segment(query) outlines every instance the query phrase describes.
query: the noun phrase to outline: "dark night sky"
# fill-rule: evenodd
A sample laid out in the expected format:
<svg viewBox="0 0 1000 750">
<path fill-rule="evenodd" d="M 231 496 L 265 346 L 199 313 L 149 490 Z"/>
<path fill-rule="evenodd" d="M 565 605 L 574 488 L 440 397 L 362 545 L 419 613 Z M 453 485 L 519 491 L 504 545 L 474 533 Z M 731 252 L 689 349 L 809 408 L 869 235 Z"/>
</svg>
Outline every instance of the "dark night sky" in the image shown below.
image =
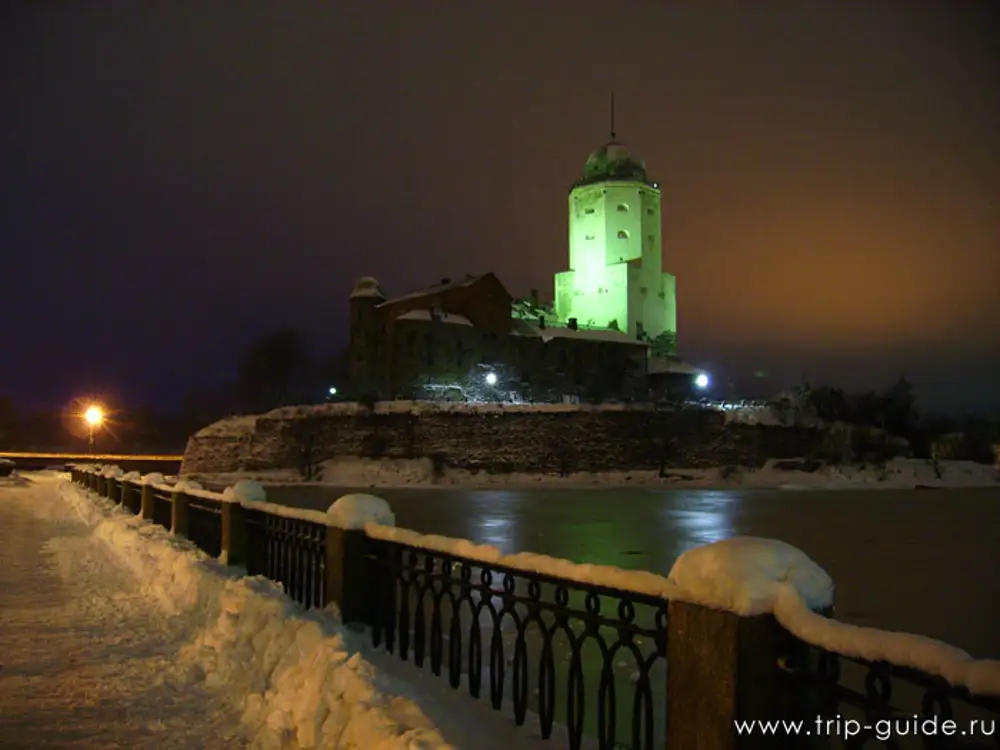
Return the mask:
<svg viewBox="0 0 1000 750">
<path fill-rule="evenodd" d="M 551 296 L 552 274 L 567 264 L 566 195 L 590 151 L 606 140 L 608 91 L 617 91 L 619 136 L 642 156 L 663 190 L 665 267 L 678 276 L 680 348 L 684 357 L 737 377 L 765 368 L 777 387 L 799 378 L 877 388 L 905 372 L 937 406 L 1000 406 L 1000 63 L 993 44 L 998 27 L 994 3 L 944 0 L 885 2 L 501 2 L 44 2 L 6 4 L 0 23 L 3 104 L 0 108 L 1 392 L 24 406 L 59 405 L 85 392 L 112 393 L 119 401 L 173 403 L 192 385 L 230 377 L 242 346 L 270 326 L 300 326 L 317 353 L 333 353 L 345 340 L 346 296 L 358 275 L 372 274 L 390 294 L 466 273 L 494 270 L 516 296 L 536 287 Z"/>
</svg>

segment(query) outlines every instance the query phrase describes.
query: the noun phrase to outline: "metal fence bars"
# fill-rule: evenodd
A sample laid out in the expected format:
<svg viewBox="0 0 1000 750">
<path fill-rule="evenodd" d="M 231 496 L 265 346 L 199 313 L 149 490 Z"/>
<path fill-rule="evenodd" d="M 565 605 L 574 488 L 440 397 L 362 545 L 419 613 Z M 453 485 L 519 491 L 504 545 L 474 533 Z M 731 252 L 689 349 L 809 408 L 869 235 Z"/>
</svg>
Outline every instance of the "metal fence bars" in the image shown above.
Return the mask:
<svg viewBox="0 0 1000 750">
<path fill-rule="evenodd" d="M 662 711 L 653 710 L 666 699 L 667 600 L 519 570 L 412 547 L 400 543 L 371 539 L 371 562 L 368 566 L 374 600 L 371 614 L 373 643 L 412 661 L 420 668 L 429 656 L 431 671 L 440 676 L 444 666 L 451 686 L 458 689 L 464 675 L 470 696 L 479 697 L 485 676 L 492 708 L 499 710 L 509 695 L 517 725 L 523 725 L 530 710 L 537 711 L 542 737 L 548 740 L 557 721 L 565 725 L 571 750 L 580 749 L 584 733 L 596 736 L 601 750 L 614 750 L 622 733 L 633 750 L 650 750 L 663 744 Z M 626 732 L 620 732 L 619 716 L 628 717 Z"/>
<path fill-rule="evenodd" d="M 327 602 L 325 581 L 326 565 L 326 544 L 327 526 L 309 521 L 273 515 L 259 510 L 248 510 L 244 513 L 247 533 L 247 572 L 251 575 L 262 575 L 282 585 L 289 596 L 304 607 L 325 606 Z"/>
<path fill-rule="evenodd" d="M 129 482 L 122 482 L 121 503 L 122 507 L 135 515 L 139 515 L 141 511 L 142 485 Z"/>
<path fill-rule="evenodd" d="M 793 667 L 790 674 L 801 686 L 813 686 L 821 704 L 817 706 L 817 716 L 824 717 L 828 725 L 822 728 L 824 734 L 843 743 L 843 748 L 882 747 L 895 750 L 912 747 L 927 750 L 973 750 L 977 748 L 1000 748 L 1000 696 L 972 696 L 967 689 L 949 684 L 945 679 L 915 669 L 850 657 L 809 646 L 804 663 Z"/>
<path fill-rule="evenodd" d="M 211 557 L 216 558 L 222 553 L 222 501 L 200 496 L 188 496 L 187 507 L 187 538 Z"/>
<path fill-rule="evenodd" d="M 168 489 L 153 488 L 152 494 L 153 502 L 152 522 L 161 526 L 168 531 L 172 529 L 173 517 L 173 503 L 172 492 Z"/>
</svg>

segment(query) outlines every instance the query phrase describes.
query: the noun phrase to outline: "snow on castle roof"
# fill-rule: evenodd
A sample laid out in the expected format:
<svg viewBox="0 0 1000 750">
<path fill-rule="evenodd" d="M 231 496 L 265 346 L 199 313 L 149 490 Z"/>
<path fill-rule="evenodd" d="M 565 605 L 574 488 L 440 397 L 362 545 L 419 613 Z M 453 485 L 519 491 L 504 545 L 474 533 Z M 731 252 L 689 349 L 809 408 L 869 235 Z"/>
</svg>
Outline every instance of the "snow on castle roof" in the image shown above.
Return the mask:
<svg viewBox="0 0 1000 750">
<path fill-rule="evenodd" d="M 436 319 L 444 323 L 468 326 L 473 326 L 473 323 L 466 317 L 462 315 L 447 313 L 439 313 L 435 316 L 430 310 L 422 309 L 416 309 L 404 313 L 396 317 L 396 320 L 410 320 L 429 321 Z"/>
</svg>

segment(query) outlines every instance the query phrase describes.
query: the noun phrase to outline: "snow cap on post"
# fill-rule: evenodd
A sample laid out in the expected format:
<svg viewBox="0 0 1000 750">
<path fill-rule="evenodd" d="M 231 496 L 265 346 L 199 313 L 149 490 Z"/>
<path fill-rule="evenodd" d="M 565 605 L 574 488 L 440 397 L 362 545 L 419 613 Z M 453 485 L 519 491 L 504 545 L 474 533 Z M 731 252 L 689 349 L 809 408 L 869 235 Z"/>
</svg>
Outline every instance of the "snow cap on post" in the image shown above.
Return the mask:
<svg viewBox="0 0 1000 750">
<path fill-rule="evenodd" d="M 395 526 L 395 518 L 390 506 L 386 500 L 375 495 L 360 493 L 353 493 L 341 497 L 330 506 L 327 512 L 327 517 L 330 524 L 339 528 L 351 530 L 362 529 L 366 523 L 373 523 L 384 526 Z"/>
<path fill-rule="evenodd" d="M 195 480 L 179 479 L 173 486 L 173 490 L 176 492 L 183 492 L 189 490 L 203 490 L 202 485 Z"/>
<path fill-rule="evenodd" d="M 715 609 L 725 610 L 743 616 L 773 613 L 777 596 L 783 584 L 791 585 L 808 608 L 814 611 L 825 609 L 833 604 L 834 584 L 829 575 L 803 552 L 784 541 L 752 537 L 734 537 L 689 550 L 679 557 L 669 573 L 669 580 L 679 588 L 684 599 Z"/>
</svg>

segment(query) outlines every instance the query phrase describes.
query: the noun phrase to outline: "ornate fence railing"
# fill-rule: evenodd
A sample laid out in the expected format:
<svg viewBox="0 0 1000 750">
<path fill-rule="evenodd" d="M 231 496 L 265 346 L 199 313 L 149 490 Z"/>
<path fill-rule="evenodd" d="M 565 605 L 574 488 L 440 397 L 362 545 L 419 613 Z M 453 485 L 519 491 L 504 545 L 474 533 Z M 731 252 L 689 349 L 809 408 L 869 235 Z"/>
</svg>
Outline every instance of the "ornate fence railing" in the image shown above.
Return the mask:
<svg viewBox="0 0 1000 750">
<path fill-rule="evenodd" d="M 121 506 L 135 515 L 140 515 L 141 509 L 142 487 L 143 486 L 129 482 L 122 482 Z"/>
<path fill-rule="evenodd" d="M 449 685 L 512 715 L 519 726 L 536 720 L 541 736 L 576 750 L 592 737 L 601 750 L 645 750 L 699 746 L 714 748 L 802 747 L 961 750 L 1000 748 L 1000 696 L 978 696 L 925 672 L 890 664 L 850 658 L 800 643 L 783 630 L 777 638 L 770 624 L 743 628 L 746 618 L 693 605 L 473 559 L 329 526 L 322 520 L 279 516 L 259 506 L 229 502 L 160 485 L 142 484 L 74 468 L 74 481 L 193 541 L 202 550 L 281 584 L 290 597 L 307 608 L 338 604 L 346 621 L 369 625 L 373 645 L 446 679 Z M 808 726 L 809 738 L 732 736 L 733 717 L 750 704 L 803 720 L 827 722 L 822 726 Z"/>
<path fill-rule="evenodd" d="M 247 572 L 251 575 L 262 575 L 282 584 L 287 594 L 294 600 L 306 607 L 321 607 L 326 605 L 327 599 L 325 588 L 326 544 L 327 526 L 309 521 L 278 516 L 256 510 L 248 510 L 245 515 L 247 534 Z"/>
<path fill-rule="evenodd" d="M 222 504 L 220 500 L 195 495 L 189 497 L 187 504 L 188 520 L 187 538 L 193 542 L 202 550 L 212 557 L 218 557 L 222 551 Z"/>
<path fill-rule="evenodd" d="M 662 707 L 664 699 L 668 601 L 661 599 L 491 564 L 372 538 L 372 590 L 377 592 L 371 617 L 373 645 L 383 647 L 422 668 L 427 662 L 433 675 L 444 675 L 454 689 L 463 686 L 472 697 L 486 696 L 494 709 L 501 710 L 508 703 L 519 726 L 534 712 L 543 738 L 549 739 L 557 722 L 565 726 L 570 750 L 581 748 L 584 734 L 595 735 L 602 750 L 625 747 L 646 750 L 662 746 L 664 732 Z"/>
<path fill-rule="evenodd" d="M 167 489 L 155 488 L 152 493 L 153 503 L 152 522 L 170 531 L 172 527 L 172 513 L 173 503 L 171 491 Z"/>
<path fill-rule="evenodd" d="M 952 685 L 945 679 L 921 671 L 884 662 L 871 662 L 808 646 L 808 656 L 799 667 L 791 669 L 791 677 L 800 687 L 813 689 L 816 699 L 815 714 L 825 725 L 812 728 L 814 732 L 823 733 L 844 748 L 923 748 L 927 750 L 973 750 L 977 748 L 1000 748 L 1000 696 L 974 696 L 964 687 Z"/>
</svg>

